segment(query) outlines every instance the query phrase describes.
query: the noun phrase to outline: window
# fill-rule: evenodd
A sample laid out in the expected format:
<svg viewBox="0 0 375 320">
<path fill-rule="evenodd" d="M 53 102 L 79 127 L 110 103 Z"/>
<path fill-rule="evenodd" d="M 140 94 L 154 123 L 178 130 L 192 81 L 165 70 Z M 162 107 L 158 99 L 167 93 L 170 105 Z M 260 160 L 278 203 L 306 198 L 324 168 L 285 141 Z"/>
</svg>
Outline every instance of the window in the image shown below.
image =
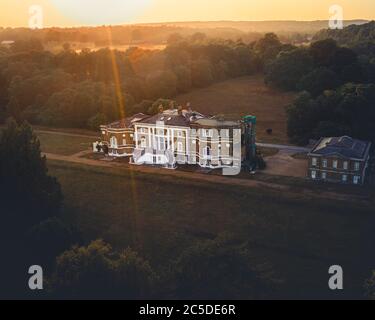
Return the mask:
<svg viewBox="0 0 375 320">
<path fill-rule="evenodd" d="M 343 168 L 344 170 L 348 170 L 348 161 L 344 161 L 343 164 Z"/>
<path fill-rule="evenodd" d="M 322 179 L 325 180 L 327 179 L 327 173 L 326 172 L 322 172 Z"/>
<path fill-rule="evenodd" d="M 328 161 L 325 159 L 323 159 L 322 164 L 323 168 L 327 168 L 328 164 Z"/>
<path fill-rule="evenodd" d="M 177 146 L 178 150 L 177 148 L 178 152 L 183 152 L 183 143 L 182 142 L 178 142 Z"/>
<path fill-rule="evenodd" d="M 360 163 L 359 162 L 355 162 L 354 165 L 354 169 L 355 171 L 359 171 L 360 167 Z"/>
<path fill-rule="evenodd" d="M 123 139 L 122 144 L 124 147 L 126 144 L 126 139 Z"/>
<path fill-rule="evenodd" d="M 212 130 L 203 130 L 203 136 L 206 137 L 212 137 Z"/>
<path fill-rule="evenodd" d="M 338 162 L 339 161 L 335 160 L 333 162 L 333 168 L 336 169 L 338 168 Z"/>
<path fill-rule="evenodd" d="M 204 150 L 204 156 L 209 157 L 211 154 L 211 148 L 209 147 L 205 147 Z"/>
<path fill-rule="evenodd" d="M 346 175 L 342 175 L 342 182 L 347 182 L 348 178 L 348 176 Z"/>
<path fill-rule="evenodd" d="M 142 148 L 146 148 L 147 147 L 146 138 L 142 137 L 141 140 L 141 146 Z"/>
<path fill-rule="evenodd" d="M 117 140 L 116 137 L 113 136 L 112 138 L 111 136 L 110 143 L 111 148 L 117 148 L 118 146 Z"/>
<path fill-rule="evenodd" d="M 359 184 L 360 180 L 360 177 L 358 176 L 354 176 L 353 179 L 353 183 L 355 184 Z"/>
<path fill-rule="evenodd" d="M 102 135 L 105 135 L 107 133 L 104 131 L 102 131 Z"/>
<path fill-rule="evenodd" d="M 317 158 L 313 157 L 312 160 L 312 166 L 317 166 Z"/>
<path fill-rule="evenodd" d="M 316 174 L 318 173 L 314 170 L 312 171 L 311 172 L 311 177 L 312 179 L 316 179 Z"/>
</svg>

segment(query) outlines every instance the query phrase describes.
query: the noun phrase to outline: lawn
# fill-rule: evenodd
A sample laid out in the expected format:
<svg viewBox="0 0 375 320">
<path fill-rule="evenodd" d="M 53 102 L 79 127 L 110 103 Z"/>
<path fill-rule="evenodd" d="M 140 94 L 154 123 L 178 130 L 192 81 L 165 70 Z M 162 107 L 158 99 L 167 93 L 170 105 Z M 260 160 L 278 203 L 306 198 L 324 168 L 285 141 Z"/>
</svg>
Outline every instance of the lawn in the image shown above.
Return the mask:
<svg viewBox="0 0 375 320">
<path fill-rule="evenodd" d="M 64 218 L 80 226 L 86 241 L 97 238 L 103 238 L 117 248 L 134 247 L 157 268 L 161 268 L 168 260 L 176 258 L 185 249 L 196 241 L 214 237 L 223 232 L 232 234 L 242 241 L 247 242 L 254 257 L 259 263 L 266 263 L 271 265 L 277 277 L 284 280 L 274 294 L 278 298 L 324 298 L 361 297 L 363 281 L 375 263 L 371 252 L 374 244 L 373 219 L 373 208 L 348 203 L 329 201 L 312 201 L 290 199 L 288 195 L 265 189 L 221 186 L 205 183 L 188 181 L 169 176 L 155 176 L 143 173 L 132 173 L 124 168 L 110 168 L 88 167 L 55 161 L 49 161 L 50 173 L 58 178 L 62 186 L 65 199 Z M 344 268 L 345 290 L 341 293 L 330 292 L 327 286 L 329 265 L 339 264 Z"/>
<path fill-rule="evenodd" d="M 207 88 L 196 90 L 186 94 L 179 95 L 176 99 L 179 104 L 184 105 L 190 101 L 192 108 L 203 113 L 212 114 L 224 114 L 232 118 L 238 118 L 245 115 L 253 115 L 257 116 L 257 137 L 259 141 L 273 143 L 287 143 L 288 139 L 286 131 L 286 116 L 285 107 L 293 101 L 294 94 L 283 92 L 269 87 L 264 84 L 264 78 L 260 75 L 232 79 L 224 82 L 215 84 Z M 273 129 L 272 135 L 267 135 L 266 130 L 270 128 Z"/>
<path fill-rule="evenodd" d="M 91 147 L 92 142 L 95 141 L 95 137 L 92 138 L 86 137 L 66 135 L 53 132 L 48 133 L 46 132 L 36 132 L 37 135 L 41 143 L 41 148 L 43 152 L 64 155 L 72 155 L 81 151 L 86 150 Z"/>
</svg>

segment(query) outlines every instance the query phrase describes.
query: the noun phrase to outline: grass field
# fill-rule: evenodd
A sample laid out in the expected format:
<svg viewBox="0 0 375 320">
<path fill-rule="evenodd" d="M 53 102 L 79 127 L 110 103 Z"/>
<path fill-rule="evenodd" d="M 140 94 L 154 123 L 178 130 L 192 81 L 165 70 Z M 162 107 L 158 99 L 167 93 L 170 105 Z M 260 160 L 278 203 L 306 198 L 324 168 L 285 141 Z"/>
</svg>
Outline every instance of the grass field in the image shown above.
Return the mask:
<svg viewBox="0 0 375 320">
<path fill-rule="evenodd" d="M 184 105 L 188 102 L 192 104 L 192 108 L 203 113 L 212 114 L 224 114 L 230 117 L 237 118 L 246 115 L 253 115 L 257 116 L 257 137 L 259 141 L 274 143 L 288 143 L 286 131 L 286 116 L 285 107 L 293 101 L 294 95 L 276 90 L 266 86 L 262 75 L 246 77 L 238 78 L 215 84 L 207 88 L 195 90 L 190 93 L 179 95 L 176 99 L 178 103 Z M 273 128 L 273 134 L 269 135 L 265 132 L 269 128 Z"/>
<path fill-rule="evenodd" d="M 72 136 L 54 133 L 37 132 L 41 145 L 42 152 L 49 153 L 65 155 L 72 155 L 87 149 L 90 148 L 92 143 L 96 139 L 87 137 Z"/>
<path fill-rule="evenodd" d="M 103 238 L 117 248 L 133 247 L 140 251 L 157 268 L 161 268 L 168 260 L 176 258 L 183 250 L 197 241 L 214 237 L 224 232 L 233 234 L 242 241 L 247 242 L 252 253 L 258 262 L 272 265 L 275 276 L 283 280 L 274 295 L 279 298 L 326 298 L 361 297 L 363 280 L 369 275 L 370 268 L 375 267 L 372 251 L 374 242 L 373 221 L 373 208 L 348 203 L 331 201 L 310 201 L 290 199 L 284 194 L 266 189 L 236 188 L 208 183 L 194 182 L 167 176 L 155 176 L 143 173 L 133 173 L 123 168 L 105 168 L 89 167 L 54 161 L 49 161 L 50 173 L 58 178 L 62 185 L 65 199 L 64 218 L 80 226 L 86 241 L 97 238 Z M 334 264 L 339 264 L 344 268 L 345 290 L 341 293 L 328 291 L 328 267 Z"/>
</svg>

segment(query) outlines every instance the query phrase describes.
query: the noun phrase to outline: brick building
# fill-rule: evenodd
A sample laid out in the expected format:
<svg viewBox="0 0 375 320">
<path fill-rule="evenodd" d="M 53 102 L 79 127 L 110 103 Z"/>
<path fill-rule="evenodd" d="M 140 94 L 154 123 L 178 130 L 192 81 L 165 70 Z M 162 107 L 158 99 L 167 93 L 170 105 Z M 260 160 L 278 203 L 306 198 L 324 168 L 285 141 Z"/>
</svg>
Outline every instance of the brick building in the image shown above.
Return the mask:
<svg viewBox="0 0 375 320">
<path fill-rule="evenodd" d="M 368 166 L 371 143 L 351 138 L 347 136 L 335 137 L 321 138 L 312 149 L 308 155 L 308 177 L 313 180 L 317 180 L 359 185 L 364 183 Z"/>
</svg>

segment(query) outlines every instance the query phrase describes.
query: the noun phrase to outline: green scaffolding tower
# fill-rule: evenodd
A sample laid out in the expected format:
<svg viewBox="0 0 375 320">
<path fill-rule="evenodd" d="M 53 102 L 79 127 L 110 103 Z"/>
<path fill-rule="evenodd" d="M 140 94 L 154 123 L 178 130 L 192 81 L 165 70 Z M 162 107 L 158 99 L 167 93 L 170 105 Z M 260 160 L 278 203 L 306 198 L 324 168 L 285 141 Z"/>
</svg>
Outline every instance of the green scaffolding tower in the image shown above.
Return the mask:
<svg viewBox="0 0 375 320">
<path fill-rule="evenodd" d="M 245 149 L 244 166 L 252 171 L 256 169 L 256 120 L 257 120 L 256 116 L 254 116 L 248 115 L 243 118 L 244 131 L 243 132 L 243 141 Z"/>
</svg>

